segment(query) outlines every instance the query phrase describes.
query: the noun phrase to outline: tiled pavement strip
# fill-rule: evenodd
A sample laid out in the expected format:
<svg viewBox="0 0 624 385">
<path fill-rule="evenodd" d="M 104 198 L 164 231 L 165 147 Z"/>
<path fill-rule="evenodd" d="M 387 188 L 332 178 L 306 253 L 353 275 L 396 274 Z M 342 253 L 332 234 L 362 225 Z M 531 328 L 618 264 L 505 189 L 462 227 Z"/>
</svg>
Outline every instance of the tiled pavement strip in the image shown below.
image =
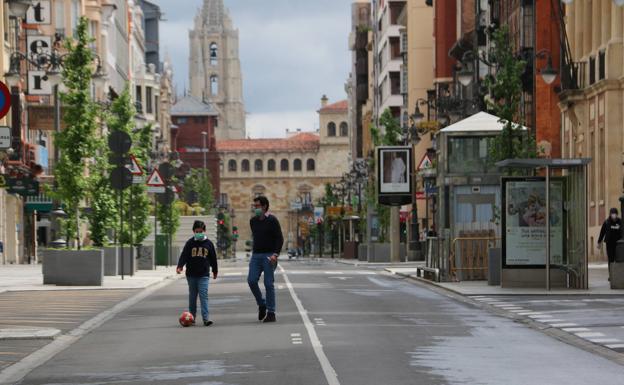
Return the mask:
<svg viewBox="0 0 624 385">
<path fill-rule="evenodd" d="M 62 287 L 42 284 L 41 265 L 0 265 L 0 371 L 19 361 L 48 344 L 57 336 L 66 334 L 104 311 L 133 296 L 145 288 L 175 276 L 175 267 L 161 267 L 152 271 L 140 271 L 131 276 L 125 276 L 123 281 L 120 276 L 104 278 L 104 284 L 100 287 Z"/>
</svg>

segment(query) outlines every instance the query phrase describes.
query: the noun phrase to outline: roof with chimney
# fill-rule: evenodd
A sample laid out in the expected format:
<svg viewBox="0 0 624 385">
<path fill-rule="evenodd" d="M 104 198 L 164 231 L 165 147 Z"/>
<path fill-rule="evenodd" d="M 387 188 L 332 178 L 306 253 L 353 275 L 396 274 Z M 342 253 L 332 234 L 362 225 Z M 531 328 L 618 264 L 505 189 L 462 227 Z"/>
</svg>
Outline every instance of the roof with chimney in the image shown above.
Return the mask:
<svg viewBox="0 0 624 385">
<path fill-rule="evenodd" d="M 348 109 L 348 101 L 346 100 L 342 100 L 337 102 L 323 106 L 319 111 L 321 113 L 325 113 L 330 112 L 328 113 L 346 112 Z"/>
</svg>

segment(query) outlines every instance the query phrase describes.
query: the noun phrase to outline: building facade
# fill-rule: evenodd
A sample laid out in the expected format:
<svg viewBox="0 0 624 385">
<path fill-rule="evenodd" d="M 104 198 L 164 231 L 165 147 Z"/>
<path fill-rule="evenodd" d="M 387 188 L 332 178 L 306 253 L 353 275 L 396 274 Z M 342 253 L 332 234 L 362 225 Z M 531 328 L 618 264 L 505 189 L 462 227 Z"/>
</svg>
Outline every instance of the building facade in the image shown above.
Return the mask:
<svg viewBox="0 0 624 385">
<path fill-rule="evenodd" d="M 624 74 L 623 65 L 624 40 L 623 29 L 624 18 L 623 9 L 609 0 L 587 1 L 576 0 L 565 7 L 565 27 L 569 41 L 570 57 L 568 72 L 562 71 L 575 83 L 560 94 L 561 122 L 561 155 L 566 158 L 587 157 L 593 159 L 588 166 L 588 225 L 589 255 L 594 259 L 605 259 L 596 248 L 600 227 L 608 215 L 611 207 L 620 208 L 619 198 L 622 194 L 624 179 L 621 167 L 624 148 L 624 117 L 622 111 L 624 100 L 624 85 L 621 79 Z"/>
<path fill-rule="evenodd" d="M 194 29 L 189 32 L 190 49 L 189 66 L 190 93 L 199 100 L 216 105 L 220 112 L 219 125 L 216 134 L 217 140 L 245 138 L 245 111 L 242 88 L 242 75 L 240 66 L 238 30 L 234 27 L 228 11 L 224 5 L 223 0 L 204 0 L 203 7 L 195 17 Z"/>
<path fill-rule="evenodd" d="M 325 185 L 337 182 L 348 169 L 349 147 L 349 131 L 347 101 L 329 104 L 324 96 L 319 113 L 320 133 L 294 132 L 286 138 L 264 139 L 252 139 L 217 141 L 217 149 L 224 165 L 221 181 L 221 194 L 223 201 L 228 202 L 235 215 L 233 223 L 238 226 L 241 241 L 252 239 L 248 223 L 251 213 L 253 198 L 258 195 L 266 195 L 270 202 L 270 211 L 280 220 L 287 247 L 301 246 L 309 223 L 313 218 L 313 207 L 325 194 Z"/>
</svg>

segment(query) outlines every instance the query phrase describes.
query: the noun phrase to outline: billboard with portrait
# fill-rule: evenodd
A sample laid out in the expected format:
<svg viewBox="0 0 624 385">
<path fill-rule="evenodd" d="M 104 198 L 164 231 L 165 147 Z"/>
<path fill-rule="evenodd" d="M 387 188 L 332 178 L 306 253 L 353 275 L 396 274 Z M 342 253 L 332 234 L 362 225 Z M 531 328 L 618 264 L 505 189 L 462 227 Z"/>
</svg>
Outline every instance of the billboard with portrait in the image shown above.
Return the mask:
<svg viewBox="0 0 624 385">
<path fill-rule="evenodd" d="M 413 170 L 412 153 L 411 147 L 405 146 L 385 146 L 377 148 L 378 172 L 378 182 L 379 202 L 382 204 L 405 204 L 411 202 L 412 186 L 411 179 Z"/>
<path fill-rule="evenodd" d="M 546 191 L 545 178 L 503 178 L 503 255 L 505 267 L 543 267 L 546 263 L 546 210 Z M 564 184 L 562 179 L 552 179 L 550 189 L 550 208 L 549 213 L 551 248 L 550 264 L 559 265 L 564 264 Z"/>
</svg>

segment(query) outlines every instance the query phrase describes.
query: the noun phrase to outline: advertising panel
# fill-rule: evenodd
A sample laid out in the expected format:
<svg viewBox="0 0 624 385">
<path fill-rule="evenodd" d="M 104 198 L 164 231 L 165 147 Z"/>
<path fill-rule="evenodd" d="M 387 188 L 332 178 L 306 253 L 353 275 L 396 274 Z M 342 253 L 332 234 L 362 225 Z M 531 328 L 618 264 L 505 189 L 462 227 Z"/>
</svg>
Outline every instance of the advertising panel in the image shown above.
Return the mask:
<svg viewBox="0 0 624 385">
<path fill-rule="evenodd" d="M 504 192 L 504 213 L 503 230 L 504 266 L 509 267 L 545 266 L 546 262 L 546 211 L 546 188 L 544 178 L 517 178 L 511 179 L 503 178 Z M 562 180 L 551 180 L 550 193 L 550 207 L 549 214 L 551 246 L 550 264 L 559 265 L 564 264 L 564 228 L 563 223 L 564 207 L 563 200 L 564 186 Z"/>
</svg>

